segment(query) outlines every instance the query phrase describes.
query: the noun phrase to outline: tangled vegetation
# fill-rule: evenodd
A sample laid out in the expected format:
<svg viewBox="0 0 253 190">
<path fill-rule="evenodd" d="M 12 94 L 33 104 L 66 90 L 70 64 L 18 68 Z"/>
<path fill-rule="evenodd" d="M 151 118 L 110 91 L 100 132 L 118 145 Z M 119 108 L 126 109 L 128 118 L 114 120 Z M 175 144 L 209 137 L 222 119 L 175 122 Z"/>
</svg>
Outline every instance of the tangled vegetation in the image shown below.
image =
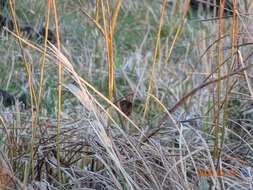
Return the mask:
<svg viewBox="0 0 253 190">
<path fill-rule="evenodd" d="M 253 39 L 253 0 L 156 0 L 92 0 L 50 0 L 46 1 L 20 0 L 0 0 L 0 22 L 1 26 L 0 61 L 0 189 L 35 190 L 64 190 L 71 189 L 124 190 L 225 189 L 253 189 L 253 87 L 252 83 Z"/>
</svg>

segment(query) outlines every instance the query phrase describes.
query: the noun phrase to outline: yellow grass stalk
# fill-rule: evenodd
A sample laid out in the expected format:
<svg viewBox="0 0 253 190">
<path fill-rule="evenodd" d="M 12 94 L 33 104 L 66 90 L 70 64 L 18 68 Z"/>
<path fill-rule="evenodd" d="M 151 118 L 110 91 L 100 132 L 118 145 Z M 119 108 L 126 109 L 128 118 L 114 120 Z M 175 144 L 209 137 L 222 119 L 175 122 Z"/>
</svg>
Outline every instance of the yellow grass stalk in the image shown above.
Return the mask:
<svg viewBox="0 0 253 190">
<path fill-rule="evenodd" d="M 108 16 L 109 19 L 106 19 L 105 6 L 102 0 L 101 3 L 102 16 L 103 24 L 103 28 L 106 46 L 107 57 L 108 65 L 108 97 L 111 102 L 113 98 L 114 86 L 114 58 L 113 39 L 113 35 L 116 23 L 116 18 L 117 20 L 118 15 L 121 5 L 122 1 L 120 0 L 118 0 L 116 4 L 116 8 L 114 9 L 110 20 L 110 8 L 109 3 L 107 0 L 106 4 Z M 109 25 L 107 29 L 107 24 L 109 21 Z M 111 109 L 108 109 L 109 113 L 111 112 Z M 110 122 L 108 124 L 110 127 Z"/>
<path fill-rule="evenodd" d="M 62 93 L 62 64 L 59 60 L 59 56 L 57 52 L 56 56 L 57 56 L 58 74 L 58 95 L 57 100 L 58 98 L 57 107 L 57 136 L 56 140 L 57 154 L 57 168 L 58 178 L 60 182 L 62 181 L 61 177 L 60 162 L 60 150 L 61 152 L 60 145 L 60 140 L 61 142 L 60 133 L 61 129 L 60 131 L 61 123 L 60 125 L 61 117 L 61 111 Z M 57 48 L 59 51 L 60 53 L 60 40 L 59 35 L 58 20 L 57 9 L 56 0 L 53 0 L 53 6 L 54 20 L 56 36 L 56 42 Z"/>
<path fill-rule="evenodd" d="M 51 0 L 47 0 L 47 14 L 46 19 L 45 32 L 44 47 L 43 49 L 42 60 L 40 64 L 40 78 L 39 87 L 38 102 L 38 106 L 37 111 L 39 114 L 39 109 L 41 101 L 42 92 L 43 88 L 44 72 L 45 63 L 47 48 L 47 46 L 48 42 L 47 44 L 48 33 L 50 17 L 50 10 Z"/>
<path fill-rule="evenodd" d="M 177 28 L 176 33 L 172 41 L 171 47 L 169 48 L 168 52 L 165 57 L 164 60 L 164 64 L 167 64 L 169 61 L 169 59 L 172 53 L 172 51 L 174 48 L 176 41 L 178 38 L 182 30 L 185 23 L 187 14 L 189 7 L 189 2 L 187 1 L 186 0 L 185 5 L 186 5 L 184 11 L 182 20 L 179 24 Z M 173 17 L 174 19 L 174 16 Z"/>
<path fill-rule="evenodd" d="M 237 13 L 236 0 L 233 0 L 233 16 L 231 29 L 232 29 L 231 40 L 232 42 L 231 47 L 231 64 L 229 61 L 227 65 L 228 72 L 227 70 L 228 76 L 228 77 L 226 81 L 226 92 L 224 100 L 224 104 L 223 123 L 222 128 L 221 147 L 223 146 L 225 135 L 225 129 L 227 125 L 227 122 L 229 118 L 228 105 L 229 98 L 228 98 L 231 92 L 231 83 L 230 76 L 229 76 L 232 71 L 233 65 L 234 64 L 236 47 L 238 42 L 238 20 Z M 246 70 L 245 71 L 246 73 Z"/>
<path fill-rule="evenodd" d="M 108 70 L 108 98 L 111 102 L 113 98 L 114 86 L 114 56 L 113 51 L 114 53 L 113 42 L 113 36 L 119 11 L 122 3 L 122 0 L 118 0 L 116 3 L 115 7 L 113 9 L 112 14 L 109 2 L 110 1 L 102 1 L 96 0 L 96 12 L 95 19 L 91 16 L 85 10 L 81 8 L 81 12 L 85 14 L 95 25 L 103 35 L 105 39 Z M 98 7 L 99 2 L 100 2 L 101 10 L 102 22 L 102 26 L 99 24 L 98 19 L 99 8 Z M 111 112 L 110 108 L 108 112 Z M 104 2 L 107 4 L 105 6 Z"/>
<path fill-rule="evenodd" d="M 36 128 L 35 117 L 35 113 L 33 109 L 35 104 L 36 108 L 37 103 L 32 76 L 31 70 L 31 66 L 29 64 L 26 59 L 25 53 L 23 49 L 22 43 L 19 37 L 17 39 L 20 49 L 24 62 L 24 64 L 28 80 L 29 90 L 31 103 L 32 121 L 32 134 L 30 148 L 30 161 L 26 169 L 25 170 L 29 172 L 31 168 L 32 176 L 33 179 L 34 175 L 34 167 L 33 156 L 34 150 L 33 152 L 34 138 Z M 17 35 L 18 36 L 20 36 L 20 33 L 16 18 L 15 9 L 15 5 L 13 1 L 12 0 L 8 0 L 10 11 L 14 24 L 14 28 Z M 26 183 L 28 174 L 26 172 L 24 175 L 24 180 L 23 178 L 24 183 Z"/>
<path fill-rule="evenodd" d="M 96 6 L 95 15 L 95 19 L 96 23 L 98 23 L 99 15 L 99 0 L 96 0 Z"/>
<path fill-rule="evenodd" d="M 27 61 L 25 54 L 23 50 L 23 47 L 21 42 L 19 38 L 17 38 L 20 49 L 24 62 L 24 64 L 28 80 L 29 88 L 31 89 L 29 89 L 31 97 L 31 105 L 35 104 L 37 103 L 36 98 L 33 82 L 31 71 L 31 69 L 28 62 Z M 11 16 L 12 16 L 14 24 L 14 29 L 17 35 L 20 36 L 20 33 L 18 25 L 16 19 L 15 9 L 15 5 L 13 1 L 14 0 L 8 0 L 9 5 L 10 9 Z"/>
<path fill-rule="evenodd" d="M 82 8 L 81 3 L 80 6 L 80 11 L 90 19 L 90 21 L 92 21 L 95 25 L 98 30 L 103 34 L 104 37 L 105 35 L 104 30 L 101 26 L 98 21 L 98 18 L 95 19 L 87 13 L 87 11 Z M 97 9 L 96 11 L 98 11 Z"/>
<path fill-rule="evenodd" d="M 222 126 L 220 126 L 220 122 L 221 102 L 221 81 L 220 79 L 217 83 L 217 101 L 216 108 L 217 114 L 215 118 L 215 129 L 214 131 L 215 141 L 213 154 L 214 158 L 214 162 L 217 162 L 216 169 L 221 169 L 220 158 L 221 149 L 222 139 L 222 129 L 221 131 Z M 223 8 L 223 2 L 224 1 L 220 0 L 220 6 L 218 24 L 218 40 L 219 38 L 218 45 L 218 52 L 217 69 L 218 67 L 217 74 L 218 78 L 222 77 L 221 76 L 222 56 L 222 30 L 223 22 L 222 24 Z M 221 179 L 220 182 L 221 187 L 223 187 L 223 184 Z"/>
<path fill-rule="evenodd" d="M 148 112 L 149 104 L 150 94 L 152 94 L 153 82 L 153 75 L 154 75 L 157 63 L 157 61 L 160 45 L 160 36 L 163 24 L 164 16 L 165 13 L 167 0 L 163 0 L 163 2 L 162 4 L 160 18 L 158 32 L 157 30 L 156 44 L 153 57 L 152 69 L 149 75 L 149 80 L 147 96 L 145 102 L 144 110 L 143 119 L 145 118 Z"/>
</svg>

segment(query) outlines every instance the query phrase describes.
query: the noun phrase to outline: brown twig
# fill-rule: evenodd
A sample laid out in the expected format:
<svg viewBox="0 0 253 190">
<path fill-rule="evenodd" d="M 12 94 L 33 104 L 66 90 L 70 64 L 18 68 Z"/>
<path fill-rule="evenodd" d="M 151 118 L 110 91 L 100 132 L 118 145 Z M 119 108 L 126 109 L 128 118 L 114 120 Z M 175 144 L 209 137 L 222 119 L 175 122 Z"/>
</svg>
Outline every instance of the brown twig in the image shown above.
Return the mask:
<svg viewBox="0 0 253 190">
<path fill-rule="evenodd" d="M 239 74 L 244 71 L 247 70 L 252 67 L 252 65 L 248 65 L 248 66 L 238 69 L 238 70 L 226 75 L 222 76 L 219 78 L 211 80 L 207 82 L 205 82 L 196 87 L 186 94 L 171 108 L 168 111 L 171 113 L 175 112 L 178 107 L 185 103 L 186 100 L 195 94 L 200 90 L 210 85 L 211 84 L 216 83 L 216 82 L 224 80 L 229 77 L 233 76 L 237 74 Z M 151 133 L 146 135 L 147 136 L 143 139 L 142 143 L 146 142 L 148 139 L 158 133 L 162 128 L 161 126 L 167 118 L 168 116 L 165 112 L 164 115 L 161 119 L 158 125 Z"/>
</svg>

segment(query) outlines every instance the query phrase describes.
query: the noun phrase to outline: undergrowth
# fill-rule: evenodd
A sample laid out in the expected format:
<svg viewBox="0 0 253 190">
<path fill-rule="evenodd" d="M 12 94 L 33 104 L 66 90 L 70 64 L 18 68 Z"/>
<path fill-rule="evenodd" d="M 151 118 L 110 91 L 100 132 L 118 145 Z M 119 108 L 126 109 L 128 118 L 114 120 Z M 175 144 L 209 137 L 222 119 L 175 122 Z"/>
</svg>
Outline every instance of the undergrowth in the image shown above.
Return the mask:
<svg viewBox="0 0 253 190">
<path fill-rule="evenodd" d="M 0 189 L 128 189 L 253 189 L 253 151 L 252 147 L 253 123 L 252 102 L 253 98 L 252 83 L 252 21 L 253 3 L 249 0 L 230 1 L 233 9 L 223 14 L 223 9 L 197 9 L 187 1 L 148 1 L 144 0 L 114 1 L 58 1 L 54 0 L 42 1 L 22 0 L 18 1 L 8 0 L 8 4 L 0 13 L 23 26 L 28 25 L 37 30 L 42 27 L 49 28 L 53 31 L 56 39 L 55 45 L 44 40 L 39 42 L 20 33 L 18 26 L 11 30 L 2 26 L 0 50 L 0 87 L 17 97 L 25 94 L 29 104 L 25 107 L 18 103 L 10 107 L 4 107 L 1 98 L 0 115 Z M 223 1 L 215 1 L 219 7 Z"/>
</svg>

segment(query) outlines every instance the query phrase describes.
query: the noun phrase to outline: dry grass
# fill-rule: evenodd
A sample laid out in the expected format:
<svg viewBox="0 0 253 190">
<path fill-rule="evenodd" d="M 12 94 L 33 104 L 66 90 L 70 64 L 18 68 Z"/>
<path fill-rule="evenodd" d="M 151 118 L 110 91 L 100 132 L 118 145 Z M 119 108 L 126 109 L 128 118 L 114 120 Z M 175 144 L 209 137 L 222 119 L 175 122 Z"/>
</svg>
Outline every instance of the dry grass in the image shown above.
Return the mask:
<svg viewBox="0 0 253 190">
<path fill-rule="evenodd" d="M 18 105 L 7 108 L 0 106 L 0 189 L 53 189 L 179 189 L 253 189 L 253 155 L 252 138 L 253 134 L 252 91 L 252 20 L 253 4 L 249 1 L 238 0 L 231 17 L 224 19 L 207 19 L 212 16 L 191 10 L 187 1 L 115 1 L 53 1 L 49 4 L 22 0 L 10 9 L 10 16 L 21 24 L 28 20 L 31 24 L 38 28 L 45 16 L 46 28 L 54 26 L 58 41 L 55 45 L 45 42 L 40 44 L 19 35 L 18 27 L 13 31 L 8 30 L 2 35 L 0 49 L 1 62 L 0 71 L 0 86 L 19 95 L 25 92 L 29 95 L 29 107 L 26 111 Z M 119 103 L 123 99 L 131 100 L 133 105 L 130 117 L 120 110 Z"/>
</svg>

